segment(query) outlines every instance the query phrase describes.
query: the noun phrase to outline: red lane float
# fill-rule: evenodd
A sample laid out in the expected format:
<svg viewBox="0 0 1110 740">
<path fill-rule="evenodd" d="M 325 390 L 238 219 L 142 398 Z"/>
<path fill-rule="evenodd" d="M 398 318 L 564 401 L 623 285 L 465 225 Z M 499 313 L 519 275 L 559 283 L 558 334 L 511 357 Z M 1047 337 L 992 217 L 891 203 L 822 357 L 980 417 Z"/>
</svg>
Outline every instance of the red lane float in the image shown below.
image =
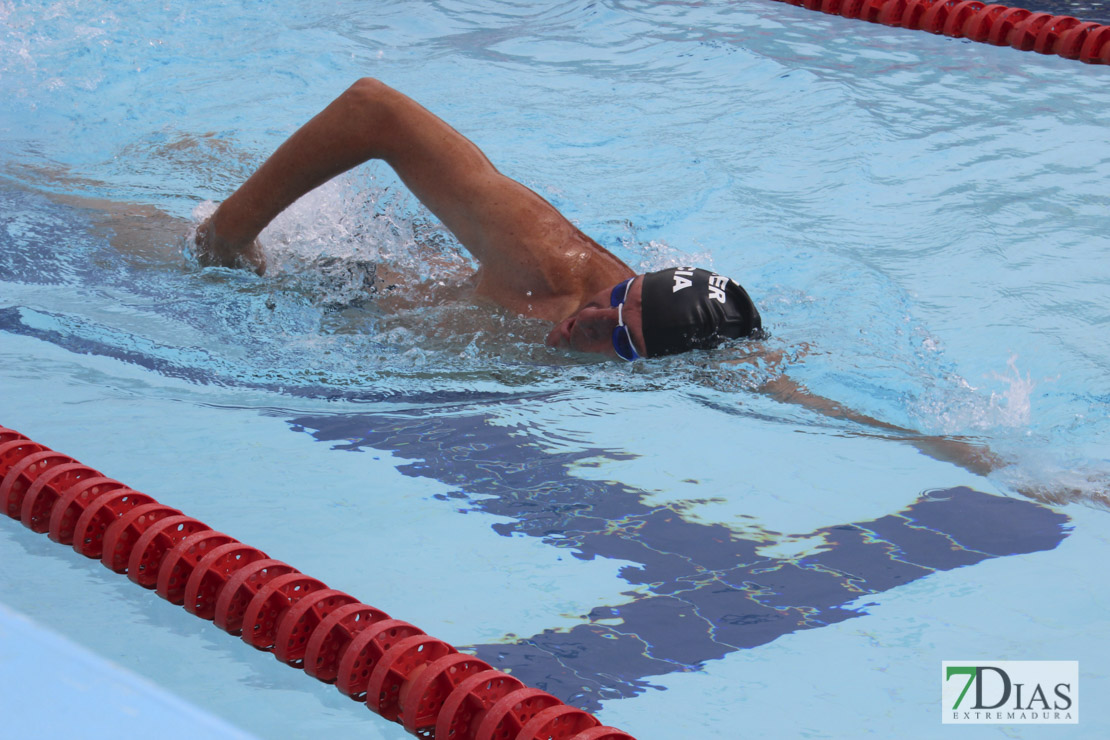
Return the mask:
<svg viewBox="0 0 1110 740">
<path fill-rule="evenodd" d="M 74 530 L 72 547 L 79 553 L 91 558 L 101 559 L 104 549 L 104 538 L 110 525 L 130 510 L 140 506 L 156 503 L 152 497 L 125 487 L 105 494 L 94 499 L 78 518 Z"/>
<path fill-rule="evenodd" d="M 433 637 L 425 635 L 414 635 L 398 642 L 385 652 L 369 676 L 366 689 L 366 701 L 369 708 L 392 721 L 398 721 L 402 710 L 400 703 L 400 689 L 409 679 L 422 672 L 429 663 L 457 653 L 454 647 Z"/>
<path fill-rule="evenodd" d="M 476 737 L 477 726 L 481 718 L 505 695 L 524 687 L 520 680 L 510 675 L 491 669 L 471 676 L 460 683 L 447 698 L 440 712 L 435 728 L 435 738 Z"/>
<path fill-rule="evenodd" d="M 487 710 L 477 727 L 474 740 L 500 740 L 500 738 L 515 737 L 526 723 L 542 711 L 563 703 L 555 697 L 538 689 L 524 688 L 512 692 L 502 697 Z"/>
<path fill-rule="evenodd" d="M 126 570 L 129 579 L 145 588 L 152 589 L 156 587 L 160 565 L 167 558 L 169 550 L 185 539 L 194 534 L 211 531 L 207 525 L 184 515 L 167 517 L 149 527 L 135 542 L 132 548 Z"/>
<path fill-rule="evenodd" d="M 394 645 L 407 638 L 425 634 L 422 630 L 402 620 L 388 618 L 366 626 L 348 644 L 340 658 L 336 680 L 336 686 L 339 691 L 358 701 L 364 700 L 370 675 L 386 652 Z"/>
<path fill-rule="evenodd" d="M 261 553 L 253 549 L 238 552 L 242 557 L 236 557 L 233 551 L 223 558 L 230 558 L 235 562 L 243 562 L 244 557 L 253 561 L 237 569 L 218 589 L 218 593 L 213 610 L 212 618 L 216 626 L 233 635 L 240 635 L 244 623 L 248 621 L 247 611 L 254 598 L 266 584 L 282 575 L 298 575 L 292 567 L 274 559 L 265 558 L 255 559 Z M 219 583 L 219 576 L 212 576 L 214 583 Z M 198 592 L 204 587 L 197 585 Z"/>
<path fill-rule="evenodd" d="M 962 30 L 965 38 L 981 43 L 989 43 L 992 30 L 1004 14 L 1012 9 L 1002 5 L 986 5 L 978 12 L 968 18 Z"/>
<path fill-rule="evenodd" d="M 356 636 L 370 625 L 390 618 L 385 612 L 362 604 L 357 603 L 339 607 L 323 619 L 307 641 L 304 659 L 304 669 L 307 674 L 325 682 L 334 682 L 338 679 L 340 659 L 348 653 L 348 649 Z"/>
<path fill-rule="evenodd" d="M 209 529 L 189 535 L 179 542 L 165 554 L 157 567 L 155 590 L 160 597 L 174 604 L 180 605 L 184 603 L 186 585 L 193 571 L 208 552 L 216 547 L 234 542 L 230 536 Z"/>
<path fill-rule="evenodd" d="M 1056 16 L 1049 13 L 1035 13 L 1025 9 L 981 2 L 977 0 L 778 0 L 789 4 L 853 19 L 939 34 L 1044 54 L 1053 54 L 1091 64 L 1110 64 L 1110 26 L 1092 22 L 1084 22 L 1072 16 Z"/>
<path fill-rule="evenodd" d="M 429 727 L 434 725 L 446 699 L 461 682 L 480 672 L 492 670 L 491 666 L 475 657 L 459 653 L 453 653 L 425 665 L 423 671 L 402 685 L 399 695 L 402 725 L 411 733 L 416 733 L 420 727 Z M 564 705 L 569 710 L 580 711 Z"/>
<path fill-rule="evenodd" d="M 356 600 L 245 544 L 10 429 L 0 426 L 0 505 L 7 516 L 104 565 L 164 598 L 260 649 L 322 681 L 335 683 L 338 689 L 419 737 L 457 740 L 634 740 L 629 734 L 601 724 L 595 717 L 486 664 L 413 626 Z M 1106 28 L 1071 20 L 1037 25 L 1035 43 L 1065 45 L 1071 54 L 1094 58 L 1103 51 L 1095 46 Z M 843 0 L 863 17 L 878 17 L 882 9 L 876 0 Z"/>
<path fill-rule="evenodd" d="M 273 652 L 278 660 L 299 667 L 303 662 L 307 649 L 307 642 L 325 617 L 340 607 L 358 603 L 354 597 L 332 589 L 323 589 L 307 596 L 288 609 L 277 627 Z"/>
<path fill-rule="evenodd" d="M 20 518 L 23 524 L 37 533 L 46 532 L 49 526 L 49 517 L 62 492 L 82 480 L 98 476 L 98 472 L 79 463 L 69 463 L 55 467 L 38 477 L 25 494 L 21 507 Z"/>
</svg>

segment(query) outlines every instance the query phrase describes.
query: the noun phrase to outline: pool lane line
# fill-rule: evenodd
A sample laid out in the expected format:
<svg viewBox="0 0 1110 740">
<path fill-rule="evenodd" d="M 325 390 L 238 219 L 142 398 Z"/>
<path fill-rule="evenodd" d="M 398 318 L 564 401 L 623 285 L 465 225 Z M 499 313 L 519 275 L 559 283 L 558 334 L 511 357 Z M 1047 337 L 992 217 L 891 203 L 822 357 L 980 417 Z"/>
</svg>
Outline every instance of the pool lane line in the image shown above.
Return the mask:
<svg viewBox="0 0 1110 740">
<path fill-rule="evenodd" d="M 521 434 L 517 427 L 503 425 L 504 413 L 484 405 L 447 415 L 433 410 L 373 411 L 299 415 L 284 419 L 292 431 L 329 446 L 335 454 L 386 453 L 405 460 L 395 468 L 402 476 L 438 482 L 447 488 L 431 496 L 461 514 L 487 516 L 491 531 L 502 537 L 527 537 L 554 549 L 555 559 L 606 560 L 618 569 L 617 578 L 630 585 L 570 622 L 467 647 L 478 657 L 587 711 L 600 711 L 608 700 L 645 695 L 658 676 L 694 671 L 738 651 L 754 650 L 800 631 L 823 628 L 869 615 L 868 600 L 921 579 L 995 559 L 1056 549 L 1072 531 L 1067 515 L 1026 499 L 988 494 L 962 486 L 921 491 L 899 506 L 873 518 L 829 522 L 808 532 L 791 532 L 788 540 L 824 543 L 810 553 L 776 554 L 764 548 L 783 539 L 750 521 L 742 530 L 687 515 L 684 502 L 660 503 L 654 494 L 603 474 L 581 478 L 582 467 L 606 468 L 638 456 L 625 450 L 584 445 L 553 449 L 542 434 Z M 713 495 L 729 498 L 740 489 L 717 486 Z"/>
<path fill-rule="evenodd" d="M 337 689 L 415 735 L 463 740 L 634 740 L 630 734 L 603 725 L 592 715 L 538 689 L 527 687 L 518 679 L 427 634 L 415 626 L 384 613 L 202 523 L 9 428 L 0 426 L 0 504 L 5 514 L 117 572 L 231 634 L 322 681 L 335 683 Z"/>
<path fill-rule="evenodd" d="M 1092 22 L 1085 22 L 1071 16 L 1061 16 L 997 4 L 987 4 L 974 0 L 775 0 L 812 10 L 889 26 L 917 30 L 1027 51 L 1056 55 L 1090 64 L 1110 64 L 1110 26 Z"/>
</svg>

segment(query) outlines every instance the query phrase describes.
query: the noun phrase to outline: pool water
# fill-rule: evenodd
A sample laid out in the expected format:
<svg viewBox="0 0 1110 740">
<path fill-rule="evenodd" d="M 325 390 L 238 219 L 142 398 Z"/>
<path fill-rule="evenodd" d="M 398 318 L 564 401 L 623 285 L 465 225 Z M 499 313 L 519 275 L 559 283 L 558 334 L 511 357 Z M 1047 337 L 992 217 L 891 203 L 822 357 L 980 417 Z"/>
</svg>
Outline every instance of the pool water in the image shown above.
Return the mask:
<svg viewBox="0 0 1110 740">
<path fill-rule="evenodd" d="M 42 442 L 590 711 L 639 738 L 941 736 L 938 669 L 942 660 L 1079 660 L 1081 697 L 1106 692 L 1108 596 L 1092 582 L 1108 555 L 1110 312 L 1105 68 L 844 20 L 777 3 L 291 3 L 0 2 L 0 421 Z M 374 76 L 410 94 L 475 141 L 501 170 L 533 188 L 637 270 L 695 262 L 734 276 L 751 291 L 773 336 L 763 343 L 627 366 L 542 348 L 546 324 L 455 299 L 470 261 L 383 165 L 364 166 L 304 198 L 262 234 L 272 267 L 265 277 L 197 266 L 186 249 L 192 229 L 292 132 L 358 77 Z M 2 602 L 240 728 L 263 737 L 403 737 L 402 729 L 76 554 L 10 522 L 0 528 Z M 842 408 L 921 433 L 913 436 L 774 399 L 759 388 L 781 374 Z M 1105 737 L 1110 717 L 1090 699 L 1067 736 Z M 987 476 L 948 461 L 985 446 L 1007 463 Z M 394 296 L 367 293 L 379 264 L 406 276 Z M 1060 728 L 979 726 L 981 736 L 1041 737 Z"/>
</svg>

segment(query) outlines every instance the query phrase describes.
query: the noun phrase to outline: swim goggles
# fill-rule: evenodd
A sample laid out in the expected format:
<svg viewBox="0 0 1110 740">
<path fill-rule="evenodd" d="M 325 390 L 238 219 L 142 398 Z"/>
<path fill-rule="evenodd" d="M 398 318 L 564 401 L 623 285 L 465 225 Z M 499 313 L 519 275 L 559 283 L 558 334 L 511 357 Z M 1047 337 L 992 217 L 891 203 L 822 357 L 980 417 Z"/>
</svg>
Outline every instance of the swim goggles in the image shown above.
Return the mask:
<svg viewBox="0 0 1110 740">
<path fill-rule="evenodd" d="M 610 298 L 611 307 L 618 307 L 618 324 L 614 329 L 612 335 L 612 343 L 617 355 L 622 359 L 630 362 L 641 357 L 636 351 L 628 327 L 623 320 L 623 308 L 634 277 L 616 285 L 612 290 Z"/>
</svg>

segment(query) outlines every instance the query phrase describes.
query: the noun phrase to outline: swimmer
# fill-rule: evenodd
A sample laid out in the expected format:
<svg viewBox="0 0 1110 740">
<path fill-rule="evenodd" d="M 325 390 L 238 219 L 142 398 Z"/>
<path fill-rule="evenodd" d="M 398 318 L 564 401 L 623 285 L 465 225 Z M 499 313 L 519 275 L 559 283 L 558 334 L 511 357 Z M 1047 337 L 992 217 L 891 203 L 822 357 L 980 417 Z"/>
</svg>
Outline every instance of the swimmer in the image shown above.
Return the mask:
<svg viewBox="0 0 1110 740">
<path fill-rule="evenodd" d="M 375 80 L 361 79 L 293 135 L 197 229 L 195 250 L 200 263 L 265 271 L 265 255 L 256 237 L 279 213 L 313 188 L 369 159 L 380 158 L 393 167 L 405 183 L 476 258 L 480 267 L 470 284 L 474 298 L 489 300 L 522 314 L 555 323 L 545 341 L 550 346 L 632 360 L 714 347 L 725 340 L 762 337 L 760 314 L 744 290 L 734 281 L 704 270 L 676 268 L 640 275 L 574 226 L 539 195 L 497 171 L 475 145 L 411 99 Z M 846 433 L 880 437 L 909 444 L 935 459 L 951 462 L 978 475 L 987 475 L 1010 463 L 974 437 L 931 435 L 875 418 L 817 394 L 788 376 L 781 366 L 782 349 L 760 346 L 753 352 L 717 353 L 712 365 L 758 362 L 771 373 L 755 390 L 781 402 L 801 406 L 823 416 L 860 425 Z M 180 255 L 177 239 L 185 224 L 152 207 L 69 195 L 52 197 L 90 212 L 94 224 L 125 254 L 140 257 L 136 264 L 155 266 Z M 1084 496 L 1081 491 L 1060 487 L 1020 491 L 1040 500 L 1063 502 Z M 806 355 L 807 344 L 793 349 Z"/>
<path fill-rule="evenodd" d="M 737 282 L 703 269 L 675 268 L 641 275 L 582 232 L 538 194 L 499 172 L 473 143 L 410 98 L 376 80 L 362 78 L 295 133 L 197 229 L 196 254 L 201 264 L 249 268 L 263 274 L 267 263 L 257 236 L 276 216 L 303 195 L 336 176 L 371 159 L 385 160 L 419 199 L 478 261 L 473 298 L 490 300 L 517 313 L 554 322 L 545 342 L 548 346 L 631 361 L 714 347 L 728 339 L 762 338 L 760 314 L 744 289 Z M 783 403 L 796 404 L 831 418 L 852 422 L 892 440 L 908 443 L 931 457 L 953 463 L 982 476 L 1009 463 L 976 439 L 928 435 L 866 415 L 813 393 L 783 373 L 763 383 L 758 390 Z M 1077 495 L 1071 491 L 1023 491 L 1043 500 L 1063 501 Z M 734 357 L 723 362 L 748 361 Z"/>
<path fill-rule="evenodd" d="M 498 171 L 476 145 L 412 99 L 375 79 L 360 79 L 292 136 L 197 229 L 196 254 L 200 264 L 250 268 L 262 275 L 267 263 L 257 235 L 280 213 L 300 197 L 334 177 L 373 158 L 385 161 L 419 200 L 452 232 L 480 264 L 474 279 L 474 297 L 489 300 L 519 314 L 556 323 L 544 342 L 549 346 L 631 361 L 714 347 L 729 339 L 761 337 L 761 316 L 745 290 L 734 280 L 703 269 L 675 268 L 640 275 L 576 227 L 541 196 Z"/>
</svg>

